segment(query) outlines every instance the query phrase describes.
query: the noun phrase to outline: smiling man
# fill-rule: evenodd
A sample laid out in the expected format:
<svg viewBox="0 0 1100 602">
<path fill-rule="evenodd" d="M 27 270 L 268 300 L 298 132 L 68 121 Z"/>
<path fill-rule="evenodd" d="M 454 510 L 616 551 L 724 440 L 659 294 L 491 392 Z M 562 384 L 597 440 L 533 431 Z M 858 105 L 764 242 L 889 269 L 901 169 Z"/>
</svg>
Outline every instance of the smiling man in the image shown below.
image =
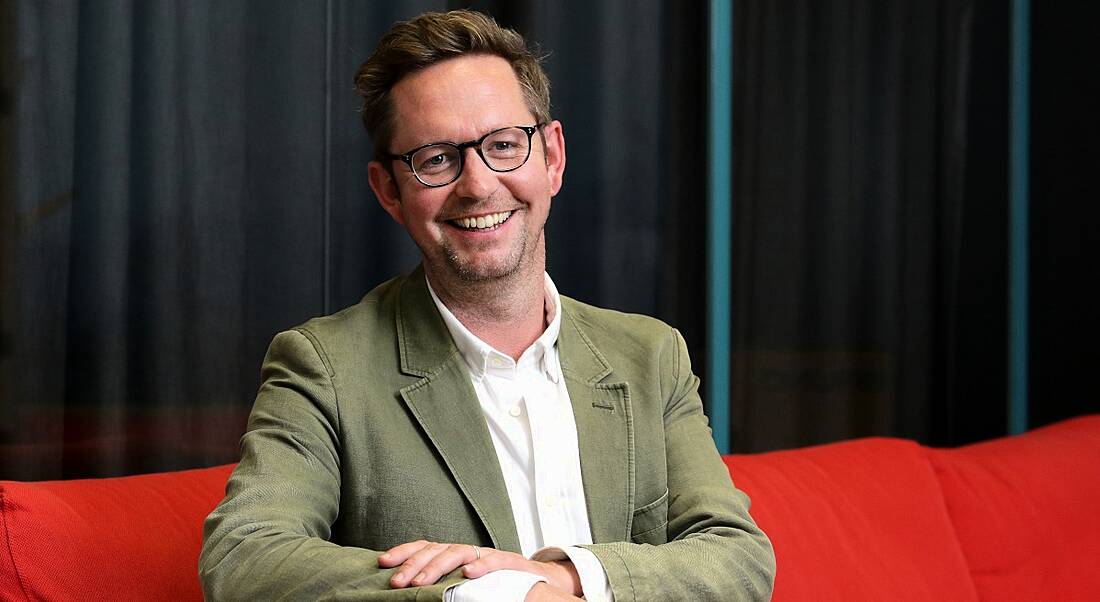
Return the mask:
<svg viewBox="0 0 1100 602">
<path fill-rule="evenodd" d="M 355 306 L 279 334 L 271 344 L 242 448 L 242 460 L 228 482 L 226 497 L 206 521 L 200 571 L 207 599 L 490 600 L 756 600 L 770 597 L 775 563 L 770 543 L 748 515 L 748 498 L 734 487 L 713 444 L 683 340 L 675 330 L 652 318 L 598 309 L 560 295 L 546 271 L 544 227 L 566 167 L 563 125 L 550 117 L 549 84 L 541 67 L 520 36 L 476 12 L 430 13 L 392 27 L 356 76 L 365 123 L 375 142 L 375 160 L 369 164 L 369 181 L 381 206 L 416 242 L 423 258 L 418 270 L 380 285 Z"/>
</svg>

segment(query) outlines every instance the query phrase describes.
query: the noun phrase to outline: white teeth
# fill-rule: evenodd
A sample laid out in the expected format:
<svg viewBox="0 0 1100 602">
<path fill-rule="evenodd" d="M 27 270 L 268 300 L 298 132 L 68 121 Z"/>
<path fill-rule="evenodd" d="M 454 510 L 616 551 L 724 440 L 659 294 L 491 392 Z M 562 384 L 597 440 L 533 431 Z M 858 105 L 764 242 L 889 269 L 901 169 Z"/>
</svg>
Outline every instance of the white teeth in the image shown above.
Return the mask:
<svg viewBox="0 0 1100 602">
<path fill-rule="evenodd" d="M 461 218 L 454 220 L 457 225 L 469 229 L 482 229 L 491 228 L 503 222 L 513 213 L 509 211 L 476 217 Z"/>
</svg>

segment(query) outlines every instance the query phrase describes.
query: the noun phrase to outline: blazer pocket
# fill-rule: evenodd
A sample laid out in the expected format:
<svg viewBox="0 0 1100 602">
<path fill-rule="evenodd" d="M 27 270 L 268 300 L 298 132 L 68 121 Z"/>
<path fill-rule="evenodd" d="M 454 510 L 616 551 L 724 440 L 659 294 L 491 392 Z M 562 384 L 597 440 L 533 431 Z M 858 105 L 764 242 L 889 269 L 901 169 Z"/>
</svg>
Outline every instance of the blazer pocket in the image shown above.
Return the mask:
<svg viewBox="0 0 1100 602">
<path fill-rule="evenodd" d="M 631 541 L 635 543 L 646 543 L 656 545 L 667 543 L 668 505 L 669 492 L 667 488 L 664 493 L 656 500 L 634 511 L 631 530 Z"/>
</svg>

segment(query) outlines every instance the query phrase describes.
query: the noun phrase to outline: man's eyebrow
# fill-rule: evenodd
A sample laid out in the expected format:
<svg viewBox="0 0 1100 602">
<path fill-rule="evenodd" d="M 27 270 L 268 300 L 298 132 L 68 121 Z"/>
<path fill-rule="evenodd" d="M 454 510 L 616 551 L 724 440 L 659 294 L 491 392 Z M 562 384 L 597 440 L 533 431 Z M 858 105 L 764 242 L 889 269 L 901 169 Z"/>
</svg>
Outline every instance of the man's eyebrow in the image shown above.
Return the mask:
<svg viewBox="0 0 1100 602">
<path fill-rule="evenodd" d="M 413 149 L 415 149 L 430 145 L 443 143 L 454 144 L 459 144 L 453 140 L 437 138 L 428 138 L 414 143 L 410 145 L 399 147 L 398 152 L 401 153 L 406 153 Z"/>
<path fill-rule="evenodd" d="M 414 149 L 434 144 L 445 143 L 456 145 L 471 141 L 477 140 L 492 132 L 520 125 L 526 126 L 526 123 L 521 122 L 513 124 L 511 123 L 500 125 L 495 125 L 482 131 L 474 137 L 463 140 L 445 139 L 437 138 L 424 140 L 406 148 L 409 149 Z"/>
</svg>

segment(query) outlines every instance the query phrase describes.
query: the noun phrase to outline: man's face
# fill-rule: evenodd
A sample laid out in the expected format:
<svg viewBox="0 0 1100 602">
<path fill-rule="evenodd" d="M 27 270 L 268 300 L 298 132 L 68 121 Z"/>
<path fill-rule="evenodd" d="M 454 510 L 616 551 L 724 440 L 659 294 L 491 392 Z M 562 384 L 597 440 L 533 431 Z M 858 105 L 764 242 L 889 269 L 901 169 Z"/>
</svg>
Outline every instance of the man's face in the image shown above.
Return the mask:
<svg viewBox="0 0 1100 602">
<path fill-rule="evenodd" d="M 543 232 L 553 196 L 559 191 L 565 163 L 564 143 L 560 123 L 553 121 L 532 137 L 530 157 L 524 165 L 509 173 L 492 172 L 473 149 L 464 149 L 464 166 L 458 180 L 435 189 L 420 183 L 406 164 L 398 160 L 391 163 L 392 177 L 381 163 L 371 162 L 370 183 L 384 209 L 405 228 L 421 250 L 428 274 L 440 278 L 480 281 L 506 277 L 526 269 L 542 271 L 545 262 Z M 435 141 L 459 143 L 480 138 L 491 131 L 506 127 L 535 125 L 536 119 L 526 105 L 519 84 L 508 62 L 497 56 L 471 55 L 447 60 L 402 78 L 392 89 L 395 128 L 390 151 L 398 154 Z M 503 221 L 487 228 L 468 228 L 461 222 L 470 218 L 489 218 L 490 223 L 503 217 Z"/>
</svg>

